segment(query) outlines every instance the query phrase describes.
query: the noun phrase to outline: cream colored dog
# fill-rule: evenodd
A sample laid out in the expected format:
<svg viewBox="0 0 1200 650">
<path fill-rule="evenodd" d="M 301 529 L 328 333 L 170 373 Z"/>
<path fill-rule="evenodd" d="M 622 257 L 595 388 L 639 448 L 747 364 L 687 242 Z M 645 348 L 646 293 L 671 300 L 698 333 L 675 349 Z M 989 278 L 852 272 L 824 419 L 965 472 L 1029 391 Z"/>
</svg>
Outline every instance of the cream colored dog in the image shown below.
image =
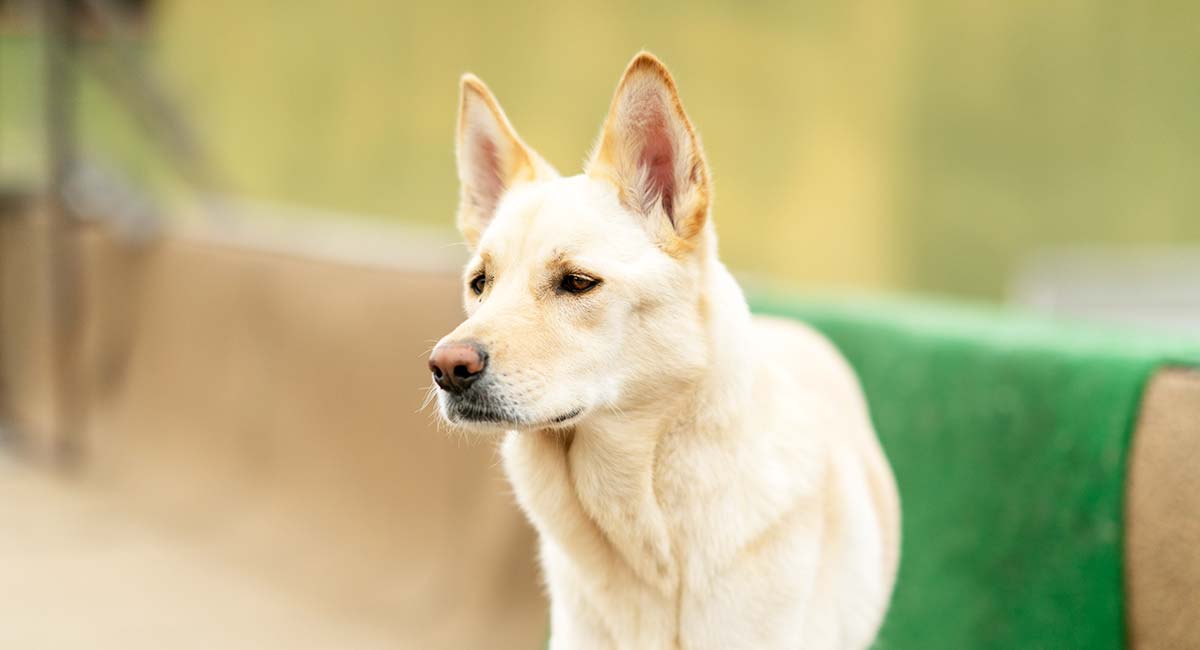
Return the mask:
<svg viewBox="0 0 1200 650">
<path fill-rule="evenodd" d="M 866 648 L 875 637 L 890 598 L 899 557 L 899 510 L 892 474 L 874 434 L 856 377 L 829 342 L 797 323 L 751 316 L 738 285 L 717 258 L 709 175 L 698 137 L 683 110 L 672 78 L 661 62 L 645 52 L 632 60 L 618 86 L 601 135 L 582 175 L 564 178 L 519 138 L 491 93 L 475 76 L 463 77 L 456 148 L 462 188 L 458 224 L 473 254 L 463 282 L 468 319 L 440 342 L 430 358 L 443 418 L 458 428 L 503 432 L 502 458 L 520 504 L 541 535 L 541 560 L 551 597 L 551 649 Z"/>
</svg>

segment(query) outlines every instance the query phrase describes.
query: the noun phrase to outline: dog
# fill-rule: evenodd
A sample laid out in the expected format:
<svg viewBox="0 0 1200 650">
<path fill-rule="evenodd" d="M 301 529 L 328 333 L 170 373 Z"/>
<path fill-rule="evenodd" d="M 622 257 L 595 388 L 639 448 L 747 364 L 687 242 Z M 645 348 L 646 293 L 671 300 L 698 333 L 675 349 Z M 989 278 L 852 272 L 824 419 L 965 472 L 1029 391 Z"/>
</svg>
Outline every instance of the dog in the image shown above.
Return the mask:
<svg viewBox="0 0 1200 650">
<path fill-rule="evenodd" d="M 436 345 L 429 359 L 441 416 L 452 427 L 502 437 L 501 456 L 519 504 L 539 534 L 541 564 L 550 600 L 551 649 L 620 649 L 867 648 L 877 635 L 891 596 L 899 558 L 899 498 L 891 470 L 876 437 L 856 375 L 831 344 L 803 324 L 751 315 L 742 291 L 717 256 L 710 175 L 699 137 L 685 112 L 671 74 L 657 58 L 643 51 L 631 61 L 620 80 L 600 135 L 581 175 L 563 177 L 519 137 L 488 87 L 470 73 L 462 77 L 456 148 L 461 191 L 456 223 L 472 254 L 462 279 L 467 319 Z"/>
</svg>

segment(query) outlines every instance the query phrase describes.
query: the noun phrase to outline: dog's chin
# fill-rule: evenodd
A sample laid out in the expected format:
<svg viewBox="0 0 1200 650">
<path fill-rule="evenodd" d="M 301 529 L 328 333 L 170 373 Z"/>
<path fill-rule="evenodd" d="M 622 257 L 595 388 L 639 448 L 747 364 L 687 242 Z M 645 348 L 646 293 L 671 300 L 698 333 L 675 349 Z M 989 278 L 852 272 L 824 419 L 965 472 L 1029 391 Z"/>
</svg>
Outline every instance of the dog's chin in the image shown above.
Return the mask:
<svg viewBox="0 0 1200 650">
<path fill-rule="evenodd" d="M 507 409 L 501 410 L 477 404 L 461 398 L 442 398 L 440 402 L 440 412 L 443 419 L 454 428 L 481 434 L 492 434 L 514 430 L 568 429 L 580 422 L 586 415 L 587 409 L 581 406 L 567 408 L 555 411 L 549 416 L 540 416 L 518 410 Z"/>
<path fill-rule="evenodd" d="M 501 434 L 516 428 L 504 421 L 475 419 L 459 415 L 443 414 L 443 419 L 453 430 L 475 435 L 487 436 Z"/>
</svg>

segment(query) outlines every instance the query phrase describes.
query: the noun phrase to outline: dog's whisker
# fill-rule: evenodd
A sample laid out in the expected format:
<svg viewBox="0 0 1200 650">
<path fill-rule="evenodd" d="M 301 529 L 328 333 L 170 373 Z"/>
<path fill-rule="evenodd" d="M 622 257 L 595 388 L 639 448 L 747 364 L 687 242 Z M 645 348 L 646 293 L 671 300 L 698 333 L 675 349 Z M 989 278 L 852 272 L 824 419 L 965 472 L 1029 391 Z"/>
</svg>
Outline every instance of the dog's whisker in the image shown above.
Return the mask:
<svg viewBox="0 0 1200 650">
<path fill-rule="evenodd" d="M 437 393 L 437 389 L 435 386 L 431 386 L 426 389 L 426 394 L 420 406 L 416 411 L 419 412 L 424 410 L 435 400 Z M 436 412 L 432 415 L 437 416 Z"/>
</svg>

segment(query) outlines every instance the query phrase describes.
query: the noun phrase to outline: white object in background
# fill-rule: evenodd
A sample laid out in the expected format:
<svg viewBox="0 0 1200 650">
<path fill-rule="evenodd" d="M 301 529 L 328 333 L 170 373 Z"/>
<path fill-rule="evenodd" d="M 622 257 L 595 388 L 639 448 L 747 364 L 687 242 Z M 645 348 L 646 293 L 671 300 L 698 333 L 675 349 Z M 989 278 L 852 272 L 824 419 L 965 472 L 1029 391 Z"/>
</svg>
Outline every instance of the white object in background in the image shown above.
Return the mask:
<svg viewBox="0 0 1200 650">
<path fill-rule="evenodd" d="M 1169 247 L 1155 248 L 1122 248 L 1088 247 L 1045 251 L 1031 257 L 1020 266 L 1010 287 L 1009 298 L 1012 303 L 1056 316 L 1080 318 L 1200 338 L 1200 248 Z"/>
</svg>

